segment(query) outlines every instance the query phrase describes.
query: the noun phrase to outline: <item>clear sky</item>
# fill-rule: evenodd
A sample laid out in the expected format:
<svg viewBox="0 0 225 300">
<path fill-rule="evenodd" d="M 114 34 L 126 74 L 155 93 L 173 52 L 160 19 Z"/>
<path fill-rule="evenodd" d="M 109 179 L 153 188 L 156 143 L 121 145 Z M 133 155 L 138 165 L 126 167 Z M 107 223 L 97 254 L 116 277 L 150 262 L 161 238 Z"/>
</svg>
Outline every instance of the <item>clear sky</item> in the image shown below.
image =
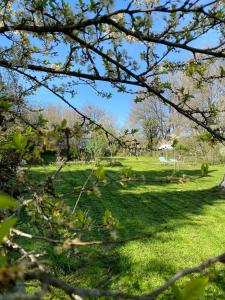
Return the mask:
<svg viewBox="0 0 225 300">
<path fill-rule="evenodd" d="M 82 108 L 86 104 L 93 104 L 103 109 L 112 114 L 117 121 L 119 126 L 126 127 L 126 125 L 130 110 L 133 99 L 132 95 L 124 93 L 118 93 L 116 89 L 112 89 L 109 83 L 98 83 L 98 87 L 103 89 L 108 92 L 111 92 L 113 96 L 109 99 L 103 98 L 97 95 L 90 87 L 86 86 L 80 86 L 76 88 L 77 93 L 72 100 L 72 98 L 68 98 L 72 104 L 78 108 Z M 63 105 L 62 101 L 43 88 L 41 88 L 37 94 L 30 99 L 38 105 L 44 106 L 55 103 L 59 103 Z M 198 44 L 207 45 L 215 42 L 216 38 L 212 32 L 211 34 L 206 37 L 202 38 L 198 40 Z M 138 47 L 129 43 L 128 47 L 130 47 L 129 52 L 135 56 L 136 52 L 135 48 Z M 190 57 L 190 53 L 184 52 L 179 55 L 179 59 L 182 59 Z M 177 54 L 173 53 L 169 58 L 175 61 L 177 58 Z"/>
<path fill-rule="evenodd" d="M 132 96 L 128 94 L 116 93 L 117 92 L 108 85 L 108 89 L 107 90 L 113 94 L 112 98 L 108 99 L 97 96 L 89 87 L 78 87 L 78 94 L 72 99 L 70 99 L 70 103 L 78 108 L 82 108 L 86 104 L 92 104 L 101 108 L 113 115 L 117 122 L 119 126 L 125 126 L 129 114 L 132 98 Z M 47 106 L 51 104 L 58 103 L 64 105 L 62 101 L 43 88 L 41 88 L 37 94 L 31 98 L 31 103 L 42 106 Z"/>
</svg>

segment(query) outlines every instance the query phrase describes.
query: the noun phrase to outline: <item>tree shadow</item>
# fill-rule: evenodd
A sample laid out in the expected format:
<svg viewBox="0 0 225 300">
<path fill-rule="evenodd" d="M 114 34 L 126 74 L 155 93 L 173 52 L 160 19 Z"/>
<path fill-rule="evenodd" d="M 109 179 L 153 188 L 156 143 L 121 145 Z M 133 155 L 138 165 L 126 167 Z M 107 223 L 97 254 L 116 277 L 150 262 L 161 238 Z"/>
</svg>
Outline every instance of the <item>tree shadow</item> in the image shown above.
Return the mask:
<svg viewBox="0 0 225 300">
<path fill-rule="evenodd" d="M 66 259 L 64 254 L 57 256 L 52 254 L 51 259 L 57 262 L 57 273 L 64 272 L 65 275 L 72 274 L 82 279 L 72 279 L 78 284 L 85 282 L 93 287 L 112 288 L 113 286 L 112 282 L 117 280 L 118 277 L 128 277 L 121 286 L 129 292 L 136 292 L 148 289 L 149 291 L 157 286 L 141 286 L 137 276 L 132 277 L 132 264 L 128 257 L 122 256 L 120 250 L 124 243 L 139 240 L 143 243 L 148 242 L 165 242 L 170 238 L 166 235 L 184 226 L 192 224 L 196 221 L 196 228 L 199 223 L 194 219 L 202 214 L 205 208 L 219 202 L 225 200 L 216 187 L 195 190 L 191 188 L 186 188 L 186 184 L 171 184 L 166 180 L 171 174 L 171 169 L 161 169 L 163 170 L 135 171 L 137 179 L 143 175 L 146 179 L 146 185 L 139 182 L 133 182 L 124 188 L 118 184 L 113 184 L 107 187 L 101 186 L 101 198 L 94 195 L 83 195 L 79 203 L 79 207 L 88 211 L 93 220 L 95 220 L 95 224 L 100 224 L 106 208 L 110 209 L 112 213 L 120 222 L 117 230 L 119 239 L 124 241 L 120 243 L 110 244 L 104 247 L 93 247 L 86 249 L 81 249 L 78 254 L 70 256 Z M 73 206 L 76 198 L 72 192 L 75 186 L 82 186 L 85 180 L 92 170 L 91 168 L 83 170 L 62 170 L 57 179 L 55 185 L 57 193 L 63 197 L 68 205 Z M 172 262 L 162 262 L 162 260 L 156 258 L 150 262 L 147 267 L 140 266 L 142 269 L 139 276 L 146 276 L 146 274 L 158 274 L 165 279 L 172 275 L 177 271 Z M 181 169 L 179 174 L 185 174 L 191 177 L 193 181 L 198 180 L 200 175 L 200 170 L 195 170 Z M 33 170 L 31 176 L 38 181 L 48 176 L 53 174 L 53 172 L 42 172 Z M 108 175 L 113 179 L 117 179 L 120 175 L 121 168 L 107 170 Z M 86 240 L 96 237 L 95 239 L 109 238 L 100 232 L 93 234 L 89 234 L 81 239 Z M 219 290 L 225 291 L 220 279 L 217 284 Z M 165 299 L 171 299 L 171 294 L 168 292 Z M 210 181 L 210 176 L 203 179 Z M 163 235 L 157 234 L 163 231 Z M 209 170 L 212 173 L 216 170 Z M 67 193 L 71 190 L 71 194 Z"/>
<path fill-rule="evenodd" d="M 217 188 L 213 188 L 197 190 L 188 189 L 184 188 L 186 184 L 179 184 L 169 183 L 167 179 L 171 174 L 171 170 L 151 170 L 149 171 L 135 172 L 137 181 L 129 183 L 125 188 L 116 182 L 105 186 L 100 186 L 101 196 L 99 197 L 93 194 L 89 195 L 83 194 L 79 204 L 80 208 L 88 210 L 91 216 L 97 223 L 101 222 L 104 213 L 106 208 L 110 209 L 113 215 L 120 221 L 120 225 L 119 229 L 121 236 L 132 235 L 154 231 L 162 226 L 165 226 L 171 223 L 186 222 L 190 220 L 192 215 L 196 215 L 200 214 L 205 205 L 213 205 L 214 201 L 222 200 L 222 196 Z M 58 195 L 66 201 L 67 205 L 74 206 L 78 194 L 74 194 L 74 187 L 81 186 L 93 169 L 88 169 L 82 170 L 62 170 L 55 181 L 55 188 Z M 54 171 L 49 172 L 37 170 L 30 173 L 30 178 L 34 179 L 38 182 L 54 174 Z M 190 176 L 193 181 L 199 179 L 199 170 L 189 170 L 181 169 L 180 173 Z M 108 170 L 107 173 L 112 181 L 120 178 L 120 173 L 121 167 L 116 169 Z M 144 184 L 138 180 L 143 174 L 146 180 Z M 151 186 L 157 187 L 157 190 L 151 188 Z M 205 181 L 211 178 L 204 177 Z M 144 187 L 147 186 L 147 191 Z"/>
</svg>

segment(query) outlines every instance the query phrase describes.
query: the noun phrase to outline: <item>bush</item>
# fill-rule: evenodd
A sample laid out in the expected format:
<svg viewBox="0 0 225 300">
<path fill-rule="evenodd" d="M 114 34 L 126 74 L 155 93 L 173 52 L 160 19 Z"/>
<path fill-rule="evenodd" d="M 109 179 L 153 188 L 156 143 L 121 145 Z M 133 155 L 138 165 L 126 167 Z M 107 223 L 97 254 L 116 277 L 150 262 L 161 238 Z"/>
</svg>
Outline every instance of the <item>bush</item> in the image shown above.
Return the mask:
<svg viewBox="0 0 225 300">
<path fill-rule="evenodd" d="M 177 143 L 174 147 L 174 150 L 179 151 L 185 152 L 189 152 L 190 150 L 190 148 L 186 145 L 181 143 Z"/>
<path fill-rule="evenodd" d="M 209 165 L 207 163 L 203 163 L 201 166 L 201 174 L 203 177 L 208 175 L 209 171 Z"/>
<path fill-rule="evenodd" d="M 94 159 L 98 161 L 99 160 L 101 156 L 103 156 L 106 149 L 108 145 L 107 141 L 105 137 L 102 133 L 98 132 L 94 132 L 91 137 L 88 141 L 86 147 L 86 151 L 92 155 Z"/>
</svg>

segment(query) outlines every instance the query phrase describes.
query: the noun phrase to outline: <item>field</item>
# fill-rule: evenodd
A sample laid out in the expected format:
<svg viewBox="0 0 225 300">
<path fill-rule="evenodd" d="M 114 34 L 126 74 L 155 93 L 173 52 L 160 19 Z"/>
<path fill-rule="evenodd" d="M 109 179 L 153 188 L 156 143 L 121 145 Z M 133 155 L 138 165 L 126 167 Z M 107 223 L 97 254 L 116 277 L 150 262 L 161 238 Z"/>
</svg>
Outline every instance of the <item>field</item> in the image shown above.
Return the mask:
<svg viewBox="0 0 225 300">
<path fill-rule="evenodd" d="M 74 251 L 69 257 L 65 254 L 55 255 L 48 243 L 38 242 L 39 248 L 48 251 L 50 261 L 56 274 L 73 284 L 85 287 L 95 287 L 105 289 L 118 289 L 132 293 L 144 293 L 156 288 L 177 271 L 183 268 L 196 265 L 205 259 L 223 252 L 225 248 L 225 207 L 224 196 L 216 187 L 220 182 L 225 170 L 224 165 L 212 165 L 208 176 L 201 178 L 200 164 L 182 164 L 179 173 L 188 175 L 188 180 L 183 183 L 171 183 L 167 180 L 173 171 L 173 166 L 165 166 L 160 163 L 157 158 L 140 157 L 138 158 L 121 158 L 122 167 L 109 167 L 106 172 L 111 178 L 117 178 L 123 167 L 131 167 L 137 177 L 144 175 L 146 182 L 143 184 L 139 182 L 134 182 L 124 186 L 116 184 L 101 188 L 101 198 L 94 195 L 83 195 L 80 200 L 79 208 L 86 209 L 96 224 L 101 222 L 105 209 L 108 208 L 119 221 L 117 232 L 117 243 L 100 246 L 92 246 Z M 67 204 L 73 207 L 76 200 L 74 196 L 65 194 L 72 190 L 74 186 L 82 184 L 94 166 L 93 164 L 70 163 L 64 167 L 56 181 L 57 192 L 62 195 Z M 206 290 L 206 299 L 225 299 L 225 287 L 223 266 L 217 266 L 216 276 L 212 277 L 212 282 Z M 43 166 L 33 167 L 31 171 L 31 176 L 37 179 L 46 177 L 58 168 L 53 164 Z M 98 232 L 94 234 L 90 232 L 84 239 L 101 239 L 106 238 Z M 163 299 L 173 299 L 169 291 L 163 295 Z M 54 299 L 65 299 L 57 292 Z"/>
</svg>

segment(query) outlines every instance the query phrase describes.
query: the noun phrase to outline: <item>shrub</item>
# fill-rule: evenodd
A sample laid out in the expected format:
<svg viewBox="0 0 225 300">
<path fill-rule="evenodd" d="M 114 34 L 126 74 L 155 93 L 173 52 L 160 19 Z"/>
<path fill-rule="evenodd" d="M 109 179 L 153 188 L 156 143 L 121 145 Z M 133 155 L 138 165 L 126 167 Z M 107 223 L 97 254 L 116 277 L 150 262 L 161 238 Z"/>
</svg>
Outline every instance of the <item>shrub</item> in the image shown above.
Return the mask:
<svg viewBox="0 0 225 300">
<path fill-rule="evenodd" d="M 87 152 L 91 154 L 95 160 L 99 160 L 102 155 L 103 157 L 106 147 L 107 149 L 107 145 L 108 145 L 105 137 L 102 133 L 98 132 L 94 132 L 91 137 L 88 141 L 86 148 Z"/>
<path fill-rule="evenodd" d="M 180 143 L 176 143 L 176 146 L 175 144 L 174 148 L 176 151 L 189 152 L 190 150 L 190 149 L 187 145 Z"/>
<path fill-rule="evenodd" d="M 201 174 L 203 177 L 208 175 L 209 171 L 209 165 L 207 163 L 203 163 L 201 166 Z"/>
</svg>

